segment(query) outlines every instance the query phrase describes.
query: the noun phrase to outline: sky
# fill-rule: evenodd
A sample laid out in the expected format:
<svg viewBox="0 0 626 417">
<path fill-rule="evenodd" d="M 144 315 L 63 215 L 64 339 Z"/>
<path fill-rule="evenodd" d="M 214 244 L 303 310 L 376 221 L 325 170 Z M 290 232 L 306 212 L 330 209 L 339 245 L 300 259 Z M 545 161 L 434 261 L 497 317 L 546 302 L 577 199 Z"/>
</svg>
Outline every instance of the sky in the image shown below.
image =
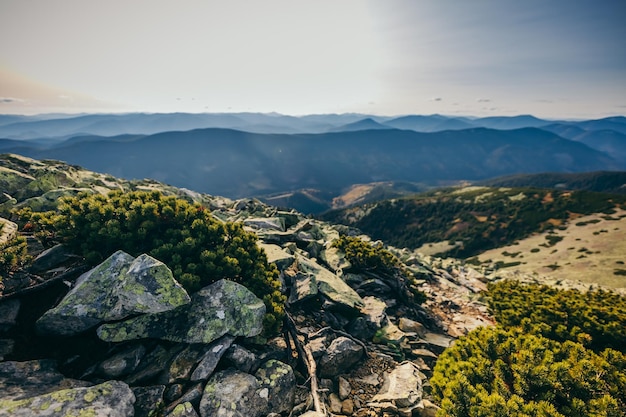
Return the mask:
<svg viewBox="0 0 626 417">
<path fill-rule="evenodd" d="M 179 0 L 0 0 L 0 113 L 15 114 L 102 112 L 273 112 L 296 115 L 319 113 L 360 113 L 380 115 L 429 114 L 484 116 L 528 114 L 546 118 L 598 118 L 626 113 L 626 0 L 283 0 Z"/>
</svg>

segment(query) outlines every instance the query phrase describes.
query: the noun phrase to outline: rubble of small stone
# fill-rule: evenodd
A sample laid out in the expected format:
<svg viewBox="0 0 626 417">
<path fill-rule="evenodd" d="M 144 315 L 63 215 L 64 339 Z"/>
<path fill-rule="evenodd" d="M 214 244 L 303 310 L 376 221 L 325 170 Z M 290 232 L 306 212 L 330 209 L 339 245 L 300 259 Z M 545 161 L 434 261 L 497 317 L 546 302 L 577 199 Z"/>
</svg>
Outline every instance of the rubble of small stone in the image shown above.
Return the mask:
<svg viewBox="0 0 626 417">
<path fill-rule="evenodd" d="M 250 199 L 236 201 L 187 193 L 188 198 L 198 199 L 223 221 L 239 221 L 259 236 L 259 244 L 280 271 L 283 290 L 288 299 L 283 334 L 266 339 L 261 333 L 265 304 L 244 287 L 231 281 L 221 280 L 189 295 L 180 287 L 165 264 L 145 254 L 136 258 L 119 251 L 94 268 L 87 268 L 81 259 L 60 246 L 46 250 L 31 236 L 28 242 L 35 262 L 6 281 L 0 300 L 0 416 L 10 415 L 209 416 L 283 417 L 344 415 L 361 417 L 434 416 L 438 409 L 430 396 L 429 377 L 439 354 L 458 337 L 479 326 L 494 324 L 481 297 L 488 278 L 459 261 L 430 258 L 410 250 L 389 248 L 401 261 L 428 298 L 421 306 L 410 302 L 403 294 L 404 276 L 353 270 L 346 256 L 332 244 L 343 234 L 356 234 L 353 230 L 318 221 L 293 211 L 281 210 Z"/>
</svg>

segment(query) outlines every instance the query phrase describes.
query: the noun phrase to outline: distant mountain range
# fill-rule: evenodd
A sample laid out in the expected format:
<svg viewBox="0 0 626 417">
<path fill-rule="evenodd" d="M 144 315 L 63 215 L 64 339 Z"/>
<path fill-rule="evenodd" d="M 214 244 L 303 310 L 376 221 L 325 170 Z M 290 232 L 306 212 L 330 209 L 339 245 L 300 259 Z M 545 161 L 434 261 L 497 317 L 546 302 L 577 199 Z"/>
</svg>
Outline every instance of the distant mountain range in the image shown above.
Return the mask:
<svg viewBox="0 0 626 417">
<path fill-rule="evenodd" d="M 425 116 L 382 117 L 357 114 L 294 116 L 248 113 L 226 114 L 173 114 L 0 116 L 0 152 L 20 154 L 39 159 L 55 159 L 127 179 L 151 178 L 176 186 L 233 198 L 263 196 L 274 204 L 290 205 L 306 212 L 319 212 L 333 205 L 332 201 L 357 184 L 379 183 L 370 194 L 387 197 L 433 186 L 469 181 L 473 182 L 501 176 L 549 172 L 564 173 L 626 170 L 626 117 L 617 117 L 588 121 L 548 121 L 529 116 L 476 118 L 453 118 L 439 115 Z M 411 184 L 393 190 L 396 183 Z"/>
</svg>

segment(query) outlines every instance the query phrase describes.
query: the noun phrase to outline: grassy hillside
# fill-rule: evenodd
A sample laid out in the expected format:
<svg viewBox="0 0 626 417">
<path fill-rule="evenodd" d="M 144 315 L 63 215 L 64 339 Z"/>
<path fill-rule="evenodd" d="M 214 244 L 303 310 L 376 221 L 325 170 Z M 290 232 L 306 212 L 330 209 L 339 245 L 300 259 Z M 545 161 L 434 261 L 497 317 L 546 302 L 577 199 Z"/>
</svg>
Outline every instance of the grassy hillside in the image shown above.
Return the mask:
<svg viewBox="0 0 626 417">
<path fill-rule="evenodd" d="M 490 249 L 506 245 L 536 233 L 558 228 L 577 216 L 601 212 L 611 214 L 619 207 L 626 208 L 626 196 L 582 191 L 568 191 L 522 188 L 465 187 L 467 188 L 439 190 L 410 197 L 386 201 L 330 212 L 322 216 L 323 219 L 356 227 L 376 239 L 380 239 L 393 246 L 400 247 L 418 248 L 445 241 L 453 243 L 434 251 L 443 255 L 464 258 L 476 255 Z"/>
</svg>

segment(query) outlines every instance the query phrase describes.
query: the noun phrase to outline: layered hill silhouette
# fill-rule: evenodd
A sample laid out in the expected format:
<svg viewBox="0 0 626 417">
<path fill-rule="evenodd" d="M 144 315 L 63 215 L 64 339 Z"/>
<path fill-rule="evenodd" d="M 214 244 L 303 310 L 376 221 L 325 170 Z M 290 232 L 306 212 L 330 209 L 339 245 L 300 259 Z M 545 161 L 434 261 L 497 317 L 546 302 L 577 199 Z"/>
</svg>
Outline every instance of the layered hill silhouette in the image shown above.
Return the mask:
<svg viewBox="0 0 626 417">
<path fill-rule="evenodd" d="M 622 169 L 622 165 L 611 157 L 582 143 L 562 138 L 556 134 L 535 128 L 526 128 L 506 131 L 482 128 L 426 133 L 403 130 L 373 130 L 316 134 L 259 134 L 227 129 L 210 128 L 181 132 L 165 132 L 152 135 L 127 135 L 111 137 L 82 136 L 69 139 L 52 146 L 37 145 L 26 141 L 4 141 L 0 146 L 2 152 L 20 154 L 38 159 L 53 159 L 83 166 L 88 169 L 130 179 L 152 178 L 176 186 L 234 198 L 264 195 L 307 188 L 338 194 L 354 184 L 388 181 L 439 184 L 467 180 L 471 181 L 518 173 L 561 172 L 578 172 Z"/>
</svg>

